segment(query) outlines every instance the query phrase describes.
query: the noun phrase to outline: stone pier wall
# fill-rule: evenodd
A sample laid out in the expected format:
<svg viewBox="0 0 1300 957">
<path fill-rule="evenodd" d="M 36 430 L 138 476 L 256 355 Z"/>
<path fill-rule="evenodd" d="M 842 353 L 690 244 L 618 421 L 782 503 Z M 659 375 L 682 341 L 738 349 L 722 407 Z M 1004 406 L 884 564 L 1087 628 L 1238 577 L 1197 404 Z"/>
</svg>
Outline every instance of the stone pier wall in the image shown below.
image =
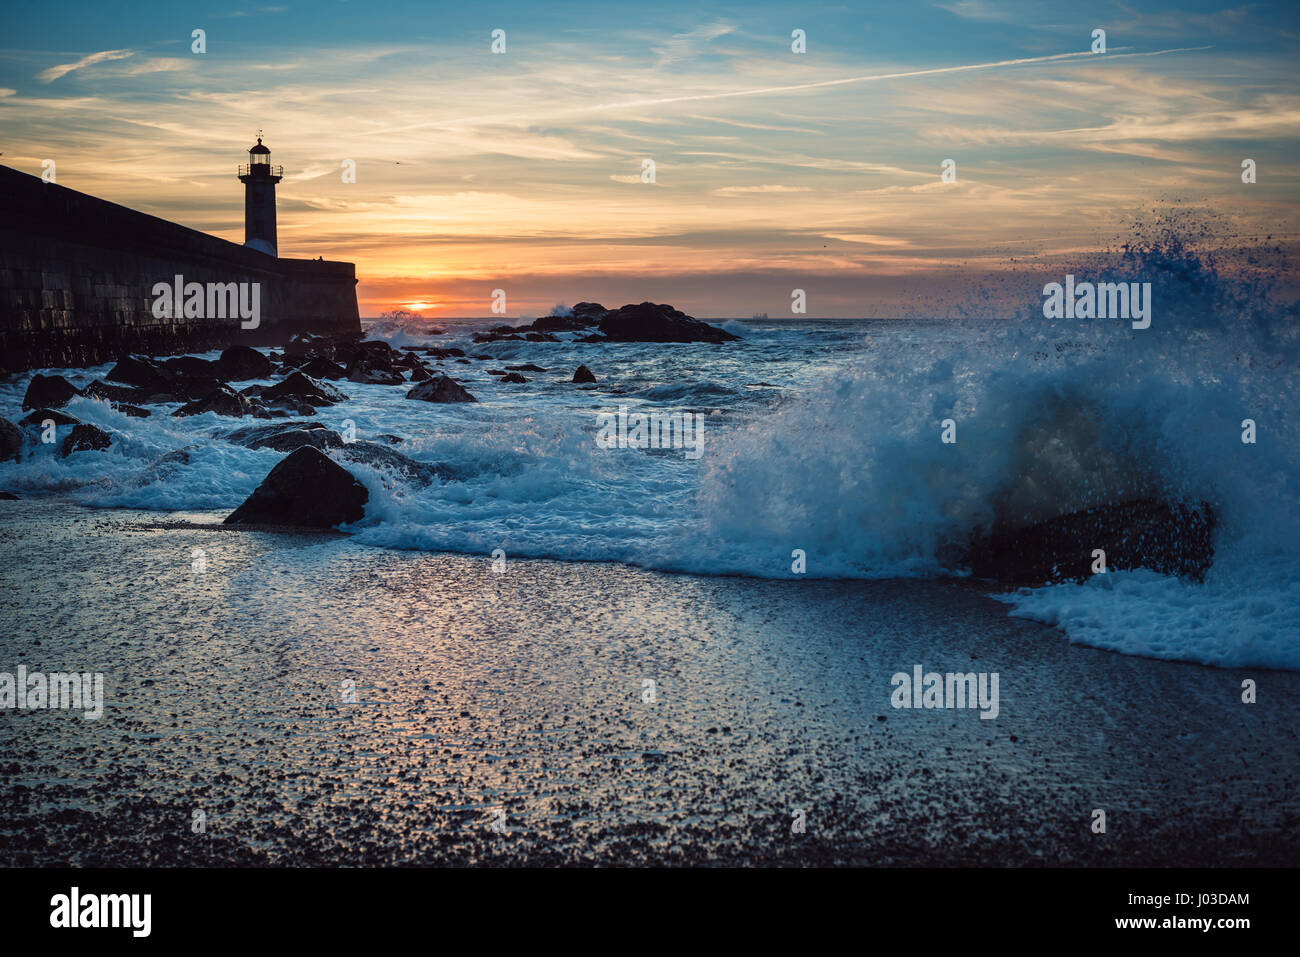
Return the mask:
<svg viewBox="0 0 1300 957">
<path fill-rule="evenodd" d="M 279 259 L 174 223 L 53 184 L 43 183 L 40 178 L 0 166 L 0 374 L 45 367 L 78 367 L 111 361 L 126 353 L 171 354 L 205 351 L 239 343 L 258 345 L 282 344 L 294 332 L 335 333 L 360 330 L 354 265 L 341 262 Z M 237 319 L 156 319 L 152 309 L 154 283 L 171 282 L 178 273 L 188 282 L 260 282 L 260 327 L 242 330 Z"/>
</svg>

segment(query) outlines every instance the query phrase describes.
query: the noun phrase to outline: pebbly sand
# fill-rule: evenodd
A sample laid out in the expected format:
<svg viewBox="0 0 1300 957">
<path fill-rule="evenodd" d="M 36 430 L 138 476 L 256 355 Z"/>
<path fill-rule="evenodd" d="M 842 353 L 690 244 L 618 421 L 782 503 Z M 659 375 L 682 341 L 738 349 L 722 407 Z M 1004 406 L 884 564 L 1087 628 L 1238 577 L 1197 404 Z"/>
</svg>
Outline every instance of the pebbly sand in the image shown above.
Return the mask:
<svg viewBox="0 0 1300 957">
<path fill-rule="evenodd" d="M 1059 630 L 1015 617 L 980 589 L 957 581 L 781 581 L 663 574 L 615 564 L 509 560 L 503 575 L 484 557 L 366 548 L 345 536 L 222 529 L 222 512 L 173 513 L 85 510 L 51 498 L 0 503 L 0 669 L 103 671 L 106 714 L 96 722 L 63 710 L 0 712 L 0 865 L 22 865 L 1000 865 L 1294 865 L 1300 862 L 1300 673 L 1222 670 L 1072 646 Z M 987 721 L 975 710 L 894 710 L 890 676 L 919 664 L 928 670 L 998 672 L 1001 714 Z M 1258 703 L 1241 703 L 1242 678 L 1258 681 Z M 1106 809 L 1107 833 L 1091 833 L 1094 808 Z M 805 811 L 806 833 L 791 833 L 797 810 Z M 643 701 L 644 680 L 654 680 L 656 701 Z M 357 701 L 342 700 L 350 679 Z"/>
</svg>

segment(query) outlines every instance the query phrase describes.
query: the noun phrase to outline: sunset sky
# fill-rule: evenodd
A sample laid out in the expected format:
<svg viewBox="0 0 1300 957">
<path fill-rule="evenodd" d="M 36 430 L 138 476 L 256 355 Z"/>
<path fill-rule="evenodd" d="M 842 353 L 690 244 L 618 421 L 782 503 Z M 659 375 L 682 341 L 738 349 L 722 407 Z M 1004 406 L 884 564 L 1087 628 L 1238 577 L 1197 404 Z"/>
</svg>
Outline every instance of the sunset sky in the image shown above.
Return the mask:
<svg viewBox="0 0 1300 957">
<path fill-rule="evenodd" d="M 703 318 L 789 314 L 791 289 L 807 290 L 809 316 L 897 316 L 930 301 L 938 313 L 970 294 L 973 282 L 1025 256 L 1062 259 L 1121 239 L 1127 222 L 1168 201 L 1216 212 L 1244 233 L 1294 242 L 1300 233 L 1300 14 L 1296 4 L 1099 3 L 966 0 L 936 3 L 534 4 L 319 2 L 232 3 L 6 4 L 0 22 L 0 163 L 35 174 L 54 158 L 58 183 L 242 243 L 242 186 L 234 176 L 259 128 L 286 175 L 278 190 L 280 255 L 356 262 L 362 316 L 404 306 L 431 316 L 487 315 L 493 288 L 505 288 L 510 315 L 539 315 L 559 302 L 664 300 Z M 1257 162 L 1258 184 L 1241 183 L 1241 160 Z M 1095 27 L 1106 30 L 1107 53 L 1089 53 Z M 206 30 L 207 53 L 190 52 L 195 28 Z M 506 31 L 506 53 L 491 53 L 492 30 Z M 790 51 L 795 28 L 806 32 L 807 53 Z M 940 164 L 956 163 L 956 183 L 941 183 Z M 341 163 L 356 162 L 357 183 L 342 182 Z M 646 159 L 655 162 L 656 183 L 641 182 Z"/>
</svg>

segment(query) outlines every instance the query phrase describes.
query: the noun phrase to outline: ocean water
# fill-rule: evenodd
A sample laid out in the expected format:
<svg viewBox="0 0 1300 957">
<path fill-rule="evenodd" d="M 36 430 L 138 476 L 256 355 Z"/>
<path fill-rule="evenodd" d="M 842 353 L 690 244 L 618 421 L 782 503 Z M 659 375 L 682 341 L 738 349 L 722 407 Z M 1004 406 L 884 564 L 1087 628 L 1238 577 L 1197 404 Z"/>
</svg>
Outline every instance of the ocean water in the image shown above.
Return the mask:
<svg viewBox="0 0 1300 957">
<path fill-rule="evenodd" d="M 1152 328 L 1134 331 L 1125 320 L 1044 320 L 1039 314 L 1004 320 L 741 320 L 717 322 L 743 338 L 730 344 L 604 344 L 507 342 L 473 345 L 472 333 L 500 321 L 445 321 L 443 335 L 388 325 L 371 331 L 396 345 L 456 346 L 491 360 L 428 362 L 459 380 L 480 402 L 445 406 L 404 400 L 406 388 L 337 382 L 349 399 L 311 420 L 339 429 L 350 419 L 360 440 L 398 434 L 404 455 L 447 466 L 451 477 L 423 487 L 376 468 L 348 465 L 371 493 L 364 518 L 349 529 L 357 542 L 378 548 L 586 561 L 611 561 L 657 570 L 766 578 L 924 578 L 965 574 L 952 560 L 953 548 L 1000 519 L 1030 521 L 1137 494 L 1215 505 L 1220 514 L 1214 566 L 1201 584 L 1142 571 L 1114 572 L 1087 581 L 998 594 L 1010 614 L 1056 625 L 1073 642 L 1129 654 L 1230 667 L 1300 668 L 1300 355 L 1294 310 L 1271 305 L 1187 260 L 1167 259 L 1144 267 L 1156 280 Z M 39 447 L 21 462 L 0 464 L 0 487 L 105 508 L 225 512 L 237 507 L 282 456 L 277 451 L 241 449 L 221 437 L 243 423 L 210 414 L 178 419 L 163 405 L 148 419 L 127 418 L 100 401 L 77 398 L 66 411 L 115 433 L 113 448 L 59 459 L 53 446 Z M 703 452 L 600 448 L 597 415 L 629 411 L 703 414 Z M 0 415 L 17 421 L 29 374 L 0 383 Z M 486 370 L 524 363 L 545 367 L 525 384 L 502 384 Z M 593 389 L 569 381 L 578 364 L 588 364 L 599 380 Z M 188 447 L 188 466 L 155 464 L 160 455 Z M 109 371 L 56 370 L 81 386 Z M 956 422 L 956 443 L 940 441 L 945 419 Z M 1241 441 L 1246 418 L 1255 420 L 1256 443 Z M 806 555 L 806 573 L 792 570 L 796 549 Z"/>
</svg>

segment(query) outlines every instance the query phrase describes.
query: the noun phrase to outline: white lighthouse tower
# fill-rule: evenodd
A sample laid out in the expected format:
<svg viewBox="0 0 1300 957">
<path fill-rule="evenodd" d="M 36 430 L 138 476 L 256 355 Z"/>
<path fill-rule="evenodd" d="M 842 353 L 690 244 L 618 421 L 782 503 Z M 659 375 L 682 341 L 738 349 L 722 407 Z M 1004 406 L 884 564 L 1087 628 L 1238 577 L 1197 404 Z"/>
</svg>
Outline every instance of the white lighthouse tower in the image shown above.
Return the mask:
<svg viewBox="0 0 1300 957">
<path fill-rule="evenodd" d="M 273 256 L 278 256 L 275 198 L 275 186 L 283 177 L 283 167 L 269 164 L 270 150 L 262 144 L 261 130 L 257 142 L 249 151 L 249 164 L 239 166 L 239 178 L 246 186 L 245 201 L 246 233 L 245 246 Z"/>
</svg>

